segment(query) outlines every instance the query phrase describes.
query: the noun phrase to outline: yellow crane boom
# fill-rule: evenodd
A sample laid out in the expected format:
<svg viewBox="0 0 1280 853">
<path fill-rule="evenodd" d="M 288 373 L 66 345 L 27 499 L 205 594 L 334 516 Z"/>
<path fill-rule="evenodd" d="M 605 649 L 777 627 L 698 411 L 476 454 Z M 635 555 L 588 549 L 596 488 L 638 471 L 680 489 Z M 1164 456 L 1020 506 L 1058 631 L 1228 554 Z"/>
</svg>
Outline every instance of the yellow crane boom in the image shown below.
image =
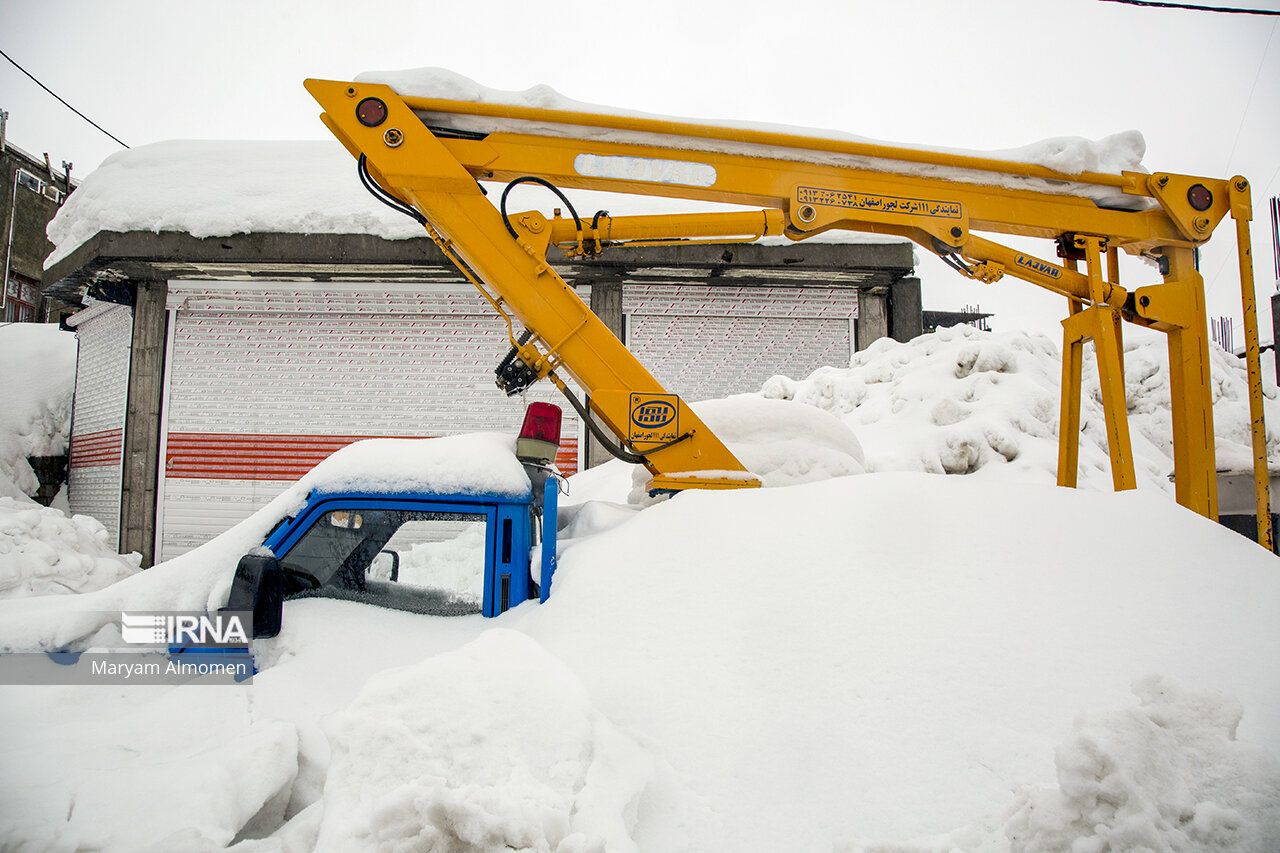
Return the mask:
<svg viewBox="0 0 1280 853">
<path fill-rule="evenodd" d="M 1115 488 L 1136 486 L 1124 396 L 1122 322 L 1166 332 L 1170 357 L 1176 498 L 1183 506 L 1216 519 L 1217 495 L 1204 288 L 1192 254 L 1228 214 L 1236 220 L 1251 394 L 1260 541 L 1270 542 L 1269 495 L 1248 229 L 1251 210 L 1248 181 L 1160 173 L 1063 173 L 1035 164 L 821 137 L 630 116 L 402 96 L 384 84 L 312 80 L 305 85 L 324 109 L 322 120 L 359 162 L 370 188 L 411 213 L 508 322 L 513 351 L 499 372 L 499 384 L 511 391 L 546 377 L 564 389 L 557 370 L 570 375 L 589 395 L 589 411 L 653 474 L 651 489 L 750 487 L 759 483 L 678 396 L 663 388 L 551 268 L 546 257 L 553 246 L 570 256 L 591 255 L 626 242 L 736 241 L 780 234 L 799 241 L 836 228 L 904 236 L 935 252 L 964 276 L 991 282 L 1008 275 L 1063 295 L 1069 303 L 1064 335 L 1059 484 L 1074 486 L 1078 460 L 1082 344 L 1095 342 Z M 759 211 L 592 218 L 569 217 L 548 219 L 536 211 L 510 214 L 487 199 L 478 181 L 535 182 L 554 189 L 575 188 L 746 205 Z M 1152 259 L 1160 270 L 1160 281 L 1127 290 L 1118 279 L 1120 250 Z M 974 233 L 1019 235 L 1055 241 L 1058 258 L 1050 262 Z M 493 130 L 459 130 L 460 119 L 494 121 Z"/>
</svg>

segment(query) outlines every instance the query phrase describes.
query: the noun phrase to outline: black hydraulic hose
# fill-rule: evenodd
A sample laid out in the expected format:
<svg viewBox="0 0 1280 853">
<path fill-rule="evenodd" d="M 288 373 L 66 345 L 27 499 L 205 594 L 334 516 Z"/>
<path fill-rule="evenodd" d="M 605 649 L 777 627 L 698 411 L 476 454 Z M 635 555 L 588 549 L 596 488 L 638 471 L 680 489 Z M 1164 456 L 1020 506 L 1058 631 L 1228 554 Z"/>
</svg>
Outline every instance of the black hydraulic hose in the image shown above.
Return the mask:
<svg viewBox="0 0 1280 853">
<path fill-rule="evenodd" d="M 600 220 L 604 217 L 609 216 L 609 211 L 600 208 L 593 216 L 591 226 L 592 230 L 595 235 L 594 240 L 595 244 L 594 253 L 599 255 L 603 250 L 603 241 L 600 239 L 598 231 Z"/>
<path fill-rule="evenodd" d="M 427 218 L 417 210 L 397 199 L 374 180 L 368 169 L 366 156 L 362 153 L 358 159 L 358 173 L 362 183 L 369 192 L 378 200 L 389 207 L 412 218 L 421 225 L 427 225 Z"/>
<path fill-rule="evenodd" d="M 566 386 L 562 385 L 561 390 L 564 395 L 591 433 L 612 456 L 626 462 L 633 464 L 643 464 L 647 461 L 644 456 L 631 453 L 613 441 L 593 419 L 590 412 Z"/>
<path fill-rule="evenodd" d="M 523 183 L 535 183 L 552 191 L 565 204 L 574 220 L 580 238 L 583 230 L 581 220 L 572 204 L 564 193 L 551 182 L 536 176 L 523 176 L 515 179 L 506 185 L 500 198 L 499 208 L 505 225 L 511 236 L 518 239 L 518 234 L 510 222 L 507 213 L 506 204 L 509 193 L 516 186 Z"/>
</svg>

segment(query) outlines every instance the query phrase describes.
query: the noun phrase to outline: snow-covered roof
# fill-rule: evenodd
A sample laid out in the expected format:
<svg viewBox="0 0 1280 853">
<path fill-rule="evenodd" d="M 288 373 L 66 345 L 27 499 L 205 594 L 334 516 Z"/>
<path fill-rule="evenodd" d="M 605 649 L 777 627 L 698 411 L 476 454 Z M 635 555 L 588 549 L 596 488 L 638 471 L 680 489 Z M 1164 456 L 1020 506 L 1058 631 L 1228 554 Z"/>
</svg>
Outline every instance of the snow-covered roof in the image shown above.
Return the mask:
<svg viewBox="0 0 1280 853">
<path fill-rule="evenodd" d="M 101 231 L 177 231 L 197 237 L 226 236 L 239 233 L 370 234 L 393 240 L 423 236 L 419 225 L 382 205 L 364 190 L 355 174 L 355 162 L 337 141 L 215 141 L 173 140 L 142 146 L 114 154 L 87 176 L 49 224 L 47 233 L 56 250 L 44 261 L 46 270 Z"/>
<path fill-rule="evenodd" d="M 515 438 L 500 433 L 475 433 L 426 439 L 369 439 L 353 443 L 335 452 L 306 474 L 294 488 L 304 494 L 312 490 L 388 493 L 418 492 L 443 495 L 458 494 L 480 494 L 518 497 L 530 494 L 530 481 L 515 453 Z"/>
</svg>

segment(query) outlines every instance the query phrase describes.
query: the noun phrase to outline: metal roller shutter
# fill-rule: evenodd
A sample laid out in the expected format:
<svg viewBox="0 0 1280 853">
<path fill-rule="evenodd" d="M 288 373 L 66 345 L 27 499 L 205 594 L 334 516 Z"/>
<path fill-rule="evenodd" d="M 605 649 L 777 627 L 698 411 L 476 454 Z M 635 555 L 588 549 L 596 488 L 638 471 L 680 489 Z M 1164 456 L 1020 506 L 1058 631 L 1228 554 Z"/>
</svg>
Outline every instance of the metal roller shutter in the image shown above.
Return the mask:
<svg viewBox="0 0 1280 853">
<path fill-rule="evenodd" d="M 494 386 L 492 370 L 508 346 L 506 327 L 467 285 L 227 284 L 179 281 L 170 283 L 171 316 L 163 436 L 164 473 L 157 529 L 157 551 L 161 560 L 188 550 L 247 516 L 332 451 L 363 437 L 428 437 L 485 430 L 516 431 L 526 402 L 507 398 Z M 577 423 L 566 415 L 560 466 L 568 472 L 577 469 Z M 527 398 L 557 401 L 558 394 L 543 382 Z"/>
<path fill-rule="evenodd" d="M 112 537 L 112 545 L 118 549 L 122 477 L 122 458 L 132 334 L 132 310 L 126 306 L 99 302 L 79 313 L 71 320 L 78 338 L 77 367 L 68 473 L 68 495 L 71 512 L 90 516 L 102 523 Z"/>
<path fill-rule="evenodd" d="M 829 288 L 717 287 L 628 283 L 623 289 L 623 310 L 627 317 L 627 345 L 663 385 L 691 402 L 758 390 L 767 379 L 779 373 L 800 378 L 825 365 L 848 366 L 852 353 L 851 321 L 857 316 L 857 290 Z"/>
</svg>

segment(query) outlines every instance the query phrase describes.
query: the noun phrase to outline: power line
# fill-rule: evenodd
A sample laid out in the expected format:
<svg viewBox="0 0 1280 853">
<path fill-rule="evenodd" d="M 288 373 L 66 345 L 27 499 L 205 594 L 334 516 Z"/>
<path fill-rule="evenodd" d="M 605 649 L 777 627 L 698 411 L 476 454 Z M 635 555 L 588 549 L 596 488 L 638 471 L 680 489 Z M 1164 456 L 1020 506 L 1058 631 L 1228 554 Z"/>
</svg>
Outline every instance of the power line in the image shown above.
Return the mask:
<svg viewBox="0 0 1280 853">
<path fill-rule="evenodd" d="M 128 145 L 93 121 L 51 90 L 2 50 L 0 50 L 0 55 L 44 90 L 73 112 L 104 134 L 128 150 Z"/>
<path fill-rule="evenodd" d="M 1101 0 L 1101 2 L 1108 2 L 1145 7 L 1165 8 L 1237 14 L 1247 14 L 1280 16 L 1280 11 L 1198 5 L 1170 2 L 1160 2 L 1156 0 Z"/>
<path fill-rule="evenodd" d="M 1229 171 L 1236 151 L 1238 147 L 1245 122 L 1249 114 L 1249 109 L 1266 60 L 1266 58 L 1280 22 L 1276 22 L 1273 26 L 1267 42 L 1261 56 L 1255 78 L 1251 87 L 1233 143 L 1224 171 Z"/>
</svg>

